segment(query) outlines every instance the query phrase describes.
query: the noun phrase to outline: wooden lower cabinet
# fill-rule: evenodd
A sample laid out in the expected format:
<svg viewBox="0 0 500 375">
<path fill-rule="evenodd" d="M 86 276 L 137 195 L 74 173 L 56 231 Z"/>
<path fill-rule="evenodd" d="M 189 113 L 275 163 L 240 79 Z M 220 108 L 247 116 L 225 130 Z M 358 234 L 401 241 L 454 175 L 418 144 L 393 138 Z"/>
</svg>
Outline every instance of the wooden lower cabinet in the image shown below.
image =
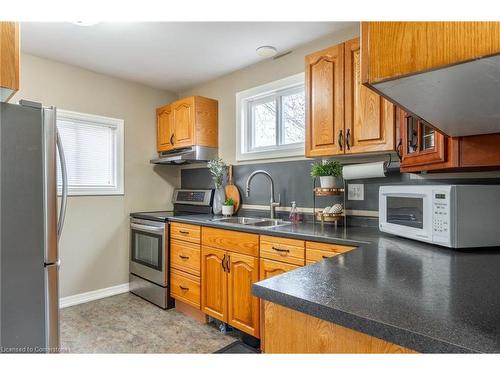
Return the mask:
<svg viewBox="0 0 500 375">
<path fill-rule="evenodd" d="M 200 310 L 200 281 L 199 277 L 194 276 L 184 272 L 176 270 L 172 270 L 170 278 L 171 291 L 171 295 L 174 299 L 179 300 L 192 306 Z"/>
<path fill-rule="evenodd" d="M 227 323 L 234 327 L 255 337 L 259 337 L 259 299 L 253 296 L 251 290 L 253 283 L 259 281 L 259 263 L 258 258 L 231 252 L 228 252 L 228 270 L 227 274 L 228 290 L 228 319 Z"/>
<path fill-rule="evenodd" d="M 204 313 L 222 321 L 227 321 L 227 278 L 224 266 L 226 251 L 206 246 L 202 246 L 201 255 L 201 284 L 202 288 L 201 295 L 201 308 Z"/>
<path fill-rule="evenodd" d="M 258 258 L 203 245 L 201 253 L 201 279 L 202 291 L 201 306 L 204 313 L 225 322 L 242 331 L 256 337 L 260 337 L 259 326 L 259 299 L 253 296 L 251 290 L 252 284 L 259 280 L 259 267 Z"/>
<path fill-rule="evenodd" d="M 267 301 L 263 301 L 264 327 L 261 339 L 265 353 L 287 354 L 304 353 L 330 353 L 334 354 L 349 353 L 363 354 L 374 353 L 395 353 L 407 354 L 416 352 L 407 348 L 335 324 Z"/>
<path fill-rule="evenodd" d="M 289 264 L 282 262 L 271 260 L 260 258 L 260 279 L 258 280 L 263 280 L 268 278 L 282 274 L 286 272 L 291 271 L 300 267 L 300 266 Z"/>
</svg>

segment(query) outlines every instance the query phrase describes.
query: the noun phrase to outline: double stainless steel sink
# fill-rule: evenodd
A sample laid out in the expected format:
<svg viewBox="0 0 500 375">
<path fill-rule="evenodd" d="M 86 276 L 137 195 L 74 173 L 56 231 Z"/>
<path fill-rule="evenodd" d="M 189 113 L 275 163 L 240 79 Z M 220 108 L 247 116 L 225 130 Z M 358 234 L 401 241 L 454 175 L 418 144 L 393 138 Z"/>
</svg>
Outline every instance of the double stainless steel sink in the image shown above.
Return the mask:
<svg viewBox="0 0 500 375">
<path fill-rule="evenodd" d="M 279 227 L 291 224 L 291 222 L 285 221 L 281 219 L 258 218 L 246 217 L 226 217 L 222 218 L 215 218 L 210 221 L 225 223 L 224 224 L 239 226 L 249 226 L 265 228 Z"/>
</svg>

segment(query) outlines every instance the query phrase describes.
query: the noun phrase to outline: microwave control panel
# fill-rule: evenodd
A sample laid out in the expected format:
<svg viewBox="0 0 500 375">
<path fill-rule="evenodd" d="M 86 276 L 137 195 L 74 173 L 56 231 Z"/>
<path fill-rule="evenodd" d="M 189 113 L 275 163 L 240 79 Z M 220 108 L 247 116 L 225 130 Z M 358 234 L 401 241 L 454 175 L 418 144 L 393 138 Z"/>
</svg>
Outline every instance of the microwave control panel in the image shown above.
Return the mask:
<svg viewBox="0 0 500 375">
<path fill-rule="evenodd" d="M 432 192 L 432 226 L 433 240 L 439 242 L 449 242 L 450 238 L 449 232 L 450 230 L 450 191 L 438 191 L 436 190 Z"/>
</svg>

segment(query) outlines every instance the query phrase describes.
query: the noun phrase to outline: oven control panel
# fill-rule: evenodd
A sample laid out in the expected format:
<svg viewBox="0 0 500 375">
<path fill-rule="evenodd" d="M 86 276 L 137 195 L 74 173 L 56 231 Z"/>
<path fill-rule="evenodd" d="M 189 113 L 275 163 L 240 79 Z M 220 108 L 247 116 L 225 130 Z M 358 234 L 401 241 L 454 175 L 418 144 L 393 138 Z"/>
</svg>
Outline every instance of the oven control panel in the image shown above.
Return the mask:
<svg viewBox="0 0 500 375">
<path fill-rule="evenodd" d="M 210 206 L 212 201 L 213 191 L 212 189 L 196 189 L 175 189 L 173 196 L 173 204 L 186 204 L 193 205 Z"/>
</svg>

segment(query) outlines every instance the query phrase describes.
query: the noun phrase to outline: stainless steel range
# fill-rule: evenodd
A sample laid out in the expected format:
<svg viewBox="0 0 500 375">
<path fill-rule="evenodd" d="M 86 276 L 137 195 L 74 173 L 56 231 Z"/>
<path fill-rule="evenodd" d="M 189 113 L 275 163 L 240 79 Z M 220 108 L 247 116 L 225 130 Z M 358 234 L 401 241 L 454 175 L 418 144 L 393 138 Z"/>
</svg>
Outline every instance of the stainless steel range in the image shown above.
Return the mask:
<svg viewBox="0 0 500 375">
<path fill-rule="evenodd" d="M 169 271 L 169 227 L 168 218 L 174 216 L 196 214 L 210 214 L 212 210 L 213 190 L 189 189 L 175 189 L 173 197 L 174 211 L 135 212 L 130 214 L 130 256 L 129 275 L 130 291 L 135 294 L 165 309 L 174 308 L 174 300 L 170 298 Z"/>
</svg>

